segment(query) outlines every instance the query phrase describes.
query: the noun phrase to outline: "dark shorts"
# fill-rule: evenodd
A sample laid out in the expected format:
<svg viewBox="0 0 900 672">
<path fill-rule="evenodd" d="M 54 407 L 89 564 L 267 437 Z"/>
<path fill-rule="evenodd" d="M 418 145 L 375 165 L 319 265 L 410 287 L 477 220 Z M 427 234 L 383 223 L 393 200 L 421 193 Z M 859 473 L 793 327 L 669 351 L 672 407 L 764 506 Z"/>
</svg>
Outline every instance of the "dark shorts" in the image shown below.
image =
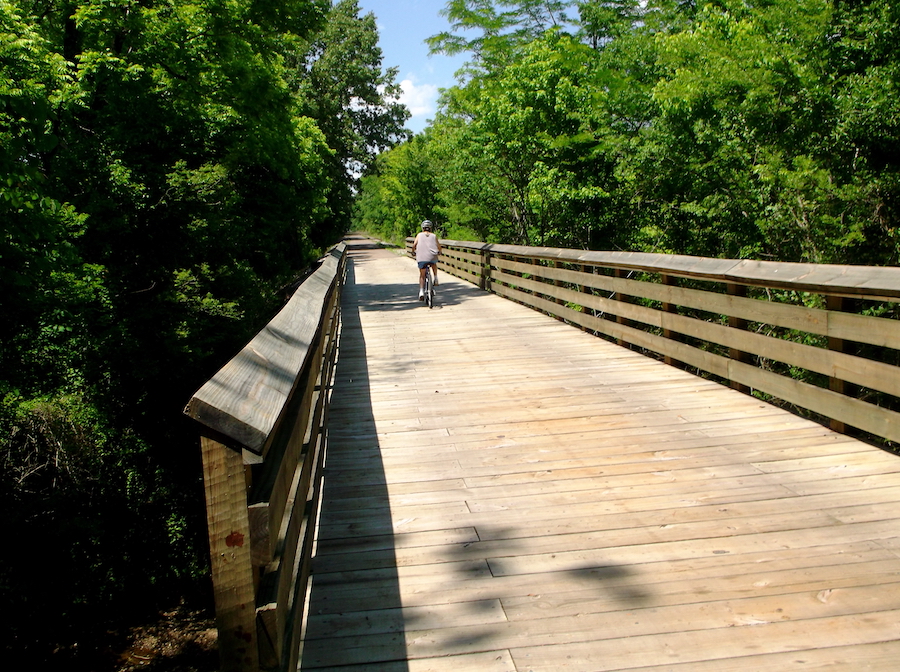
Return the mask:
<svg viewBox="0 0 900 672">
<path fill-rule="evenodd" d="M 422 269 L 429 265 L 434 266 L 436 269 L 437 262 L 435 261 L 419 261 L 417 262 L 419 270 L 420 269 Z"/>
</svg>

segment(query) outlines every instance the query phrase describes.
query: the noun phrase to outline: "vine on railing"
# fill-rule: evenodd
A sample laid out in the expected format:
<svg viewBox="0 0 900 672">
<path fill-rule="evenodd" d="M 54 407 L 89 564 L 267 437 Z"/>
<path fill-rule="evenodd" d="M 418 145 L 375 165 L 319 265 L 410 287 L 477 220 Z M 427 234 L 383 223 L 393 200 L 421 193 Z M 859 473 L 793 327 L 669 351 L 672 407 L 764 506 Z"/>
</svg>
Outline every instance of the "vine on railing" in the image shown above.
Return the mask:
<svg viewBox="0 0 900 672">
<path fill-rule="evenodd" d="M 827 418 L 834 429 L 845 432 L 849 426 L 893 443 L 900 440 L 900 268 L 826 265 L 718 259 L 659 254 L 587 251 L 488 244 L 443 240 L 440 268 L 478 286 L 619 343 L 722 380 L 743 391 L 780 400 L 815 417 Z"/>
<path fill-rule="evenodd" d="M 346 246 L 342 242 L 325 256 L 318 269 L 303 281 L 286 305 L 265 328 L 192 397 L 184 412 L 202 423 L 201 441 L 212 573 L 222 670 L 254 672 L 260 669 L 297 670 L 299 645 L 327 433 L 327 412 L 340 323 L 340 298 L 346 268 Z"/>
</svg>

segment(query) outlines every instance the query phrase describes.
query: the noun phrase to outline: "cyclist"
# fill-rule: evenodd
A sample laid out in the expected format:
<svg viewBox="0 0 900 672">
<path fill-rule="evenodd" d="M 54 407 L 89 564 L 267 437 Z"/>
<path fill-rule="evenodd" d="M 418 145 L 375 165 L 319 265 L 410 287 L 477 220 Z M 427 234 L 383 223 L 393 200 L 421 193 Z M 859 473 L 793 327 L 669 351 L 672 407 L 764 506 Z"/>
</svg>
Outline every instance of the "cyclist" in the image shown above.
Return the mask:
<svg viewBox="0 0 900 672">
<path fill-rule="evenodd" d="M 424 290 L 427 265 L 432 267 L 433 283 L 437 287 L 437 259 L 441 251 L 441 246 L 437 237 L 433 232 L 433 225 L 431 221 L 425 219 L 421 225 L 422 231 L 417 234 L 412 246 L 412 250 L 415 255 L 419 270 L 419 301 L 424 300 Z"/>
</svg>

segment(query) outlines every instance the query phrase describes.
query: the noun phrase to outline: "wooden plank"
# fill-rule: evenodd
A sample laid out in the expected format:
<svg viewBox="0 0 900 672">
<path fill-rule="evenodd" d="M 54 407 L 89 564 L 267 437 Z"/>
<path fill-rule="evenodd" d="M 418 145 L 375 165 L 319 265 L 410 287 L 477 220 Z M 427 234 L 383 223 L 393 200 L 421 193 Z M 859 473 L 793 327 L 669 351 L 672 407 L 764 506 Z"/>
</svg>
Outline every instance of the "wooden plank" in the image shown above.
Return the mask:
<svg viewBox="0 0 900 672">
<path fill-rule="evenodd" d="M 268 458 L 258 471 L 251 494 L 252 510 L 257 524 L 254 528 L 254 547 L 259 558 L 258 564 L 265 565 L 273 559 L 276 545 L 283 531 L 286 506 L 295 501 L 297 464 L 307 452 L 303 448 L 315 440 L 314 434 L 321 425 L 325 398 L 319 391 L 330 384 L 335 354 L 334 336 L 339 320 L 337 301 L 338 292 L 333 292 L 324 313 L 324 334 L 316 340 L 318 344 L 308 362 L 309 368 L 303 372 L 285 414 L 286 418 L 279 435 L 270 447 Z M 306 465 L 306 480 L 310 477 L 310 465 Z M 310 369 L 315 371 L 316 377 L 310 378 Z M 264 533 L 260 527 L 264 524 L 268 527 Z"/>
<path fill-rule="evenodd" d="M 329 601 L 319 603 L 325 612 L 347 610 L 345 602 L 355 595 L 361 600 L 367 599 L 368 591 L 354 591 L 353 582 L 374 588 L 375 599 L 383 599 L 387 591 L 396 590 L 405 605 L 422 605 L 487 598 L 500 595 L 508 599 L 515 597 L 533 597 L 578 592 L 594 594 L 608 589 L 627 593 L 644 587 L 657 599 L 664 595 L 682 593 L 677 584 L 742 576 L 757 582 L 773 581 L 773 575 L 803 572 L 809 580 L 829 581 L 834 575 L 864 576 L 867 568 L 877 567 L 884 574 L 897 559 L 883 540 L 789 549 L 769 549 L 743 554 L 714 555 L 687 559 L 674 563 L 666 559 L 651 559 L 633 566 L 610 563 L 576 573 L 562 572 L 492 576 L 481 559 L 431 565 L 411 565 L 394 568 L 372 568 L 349 572 L 315 574 L 315 582 L 327 589 Z M 698 603 L 719 599 L 718 595 L 700 590 L 693 590 L 688 599 L 672 603 Z M 613 606 L 609 611 L 620 611 L 624 605 Z"/>
<path fill-rule="evenodd" d="M 513 621 L 576 616 L 583 613 L 615 613 L 623 609 L 621 596 L 644 596 L 644 606 L 668 606 L 755 597 L 817 592 L 825 585 L 835 588 L 880 585 L 897 582 L 896 558 L 886 550 L 858 551 L 851 546 L 807 551 L 781 552 L 777 557 L 752 555 L 714 564 L 664 563 L 645 563 L 634 570 L 619 565 L 590 569 L 579 575 L 556 573 L 494 577 L 475 574 L 456 580 L 426 582 L 424 575 L 402 578 L 399 598 L 406 607 L 441 605 L 486 600 L 500 595 L 508 620 Z M 373 569 L 343 575 L 366 583 L 367 591 L 350 590 L 348 586 L 335 582 L 329 585 L 329 598 L 321 613 L 351 614 L 358 610 L 376 609 L 389 599 L 392 588 L 388 580 Z M 412 566 L 399 571 L 416 569 Z"/>
<path fill-rule="evenodd" d="M 296 655 L 284 630 L 294 607 L 284 588 L 287 565 L 295 565 L 297 528 L 304 509 L 285 511 L 290 503 L 289 488 L 278 482 L 300 478 L 301 484 L 314 477 L 310 468 L 296 467 L 302 444 L 318 439 L 305 428 L 310 417 L 316 423 L 323 413 L 321 403 L 315 403 L 315 383 L 329 380 L 330 372 L 320 372 L 325 346 L 333 350 L 328 334 L 320 332 L 323 325 L 332 332 L 337 328 L 336 298 L 344 275 L 344 245 L 335 248 L 274 320 L 238 356 L 228 364 L 193 397 L 185 412 L 212 428 L 201 439 L 205 477 L 213 579 L 223 669 L 253 670 L 287 665 Z M 297 390 L 295 383 L 306 365 L 316 368 L 305 375 L 308 383 Z M 257 464 L 253 504 L 249 496 L 251 466 Z M 304 305 L 308 314 L 297 320 L 297 305 L 307 295 Z M 234 413 L 248 404 L 257 406 L 244 415 Z M 266 567 L 268 575 L 261 578 L 256 568 Z M 269 597 L 271 591 L 282 594 L 276 601 Z"/>
<path fill-rule="evenodd" d="M 750 655 L 781 654 L 785 651 L 794 652 L 793 661 L 806 660 L 807 651 L 840 647 L 861 646 L 865 650 L 894 640 L 889 623 L 900 615 L 897 609 L 868 614 L 862 617 L 853 614 L 797 622 L 789 620 L 739 624 L 712 630 L 700 629 L 667 634 L 661 652 L 658 648 L 661 638 L 654 634 L 620 637 L 610 641 L 575 643 L 546 646 L 525 646 L 513 650 L 514 660 L 523 662 L 534 672 L 551 672 L 558 669 L 557 662 L 563 657 L 576 669 L 605 670 L 644 669 L 664 659 L 669 663 L 690 664 L 712 661 L 725 661 Z M 840 654 L 836 653 L 833 658 L 839 660 Z"/>
<path fill-rule="evenodd" d="M 344 248 L 342 243 L 327 255 L 320 268 L 301 285 L 283 309 L 233 358 L 193 395 L 185 410 L 186 414 L 258 454 L 263 453 L 266 443 L 280 421 L 298 373 L 302 370 L 321 322 L 322 307 L 328 293 L 333 289 Z"/>
<path fill-rule="evenodd" d="M 632 304 L 581 294 L 575 291 L 529 280 L 518 279 L 517 285 L 534 292 L 542 291 L 556 301 L 581 302 L 588 307 L 662 329 L 667 332 L 676 332 L 728 347 L 733 351 L 745 352 L 851 382 L 900 397 L 900 372 L 896 366 L 821 348 L 733 328 L 722 325 Z M 859 324 L 858 339 L 866 342 L 867 324 Z M 900 346 L 900 323 L 889 321 L 895 335 Z M 874 340 L 883 341 L 884 329 L 876 330 Z M 871 322 L 886 322 L 882 320 L 859 316 Z M 537 301 L 521 299 L 530 305 L 535 305 Z M 566 317 L 565 312 L 554 313 Z M 827 333 L 827 328 L 823 328 L 820 333 Z M 795 321 L 791 328 L 799 327 Z M 808 313 L 810 309 L 796 312 Z M 742 323 L 748 318 L 740 317 Z M 825 316 L 825 311 L 817 311 Z M 543 304 L 545 311 L 548 304 Z M 786 318 L 788 324 L 792 319 Z"/>
<path fill-rule="evenodd" d="M 253 672 L 259 669 L 255 615 L 255 600 L 251 559 L 250 528 L 247 510 L 246 486 L 242 456 L 239 452 L 210 437 L 202 436 L 201 442 L 211 563 L 221 666 L 224 672 Z"/>
<path fill-rule="evenodd" d="M 747 501 L 790 500 L 793 494 L 786 486 L 758 484 L 745 486 L 733 485 L 729 491 L 708 492 L 699 488 L 693 492 L 682 490 L 672 493 L 662 487 L 656 492 L 644 492 L 632 500 L 621 495 L 615 500 L 598 502 L 596 497 L 585 497 L 585 491 L 578 491 L 565 497 L 558 495 L 550 501 L 543 501 L 537 497 L 525 498 L 514 502 L 515 506 L 482 506 L 480 510 L 473 512 L 466 511 L 465 505 L 420 506 L 390 507 L 390 514 L 373 510 L 367 514 L 349 512 L 329 517 L 323 521 L 323 528 L 334 530 L 327 536 L 336 537 L 357 531 L 362 534 L 404 533 L 440 529 L 455 525 L 501 525 L 509 523 L 508 530 L 523 516 L 528 516 L 535 521 L 536 532 L 553 527 L 554 520 L 563 528 L 567 519 L 572 519 L 575 526 L 578 519 L 595 516 L 622 515 L 644 512 L 672 516 L 673 509 L 712 505 L 728 505 Z M 673 504 L 672 497 L 679 497 L 679 504 Z M 487 529 L 485 538 L 491 538 L 492 532 Z M 588 530 L 597 529 L 589 526 Z"/>
<path fill-rule="evenodd" d="M 749 321 L 805 331 L 811 333 L 900 349 L 900 324 L 895 320 L 769 301 L 650 282 L 541 266 L 496 259 L 491 262 L 499 269 L 514 271 L 518 273 L 532 273 L 539 277 L 609 292 L 643 297 L 666 304 L 676 305 L 734 317 Z"/>
<path fill-rule="evenodd" d="M 823 604 L 814 599 L 795 603 L 771 602 L 743 615 L 739 605 L 730 603 L 694 607 L 633 610 L 624 622 L 620 615 L 596 615 L 573 619 L 545 619 L 537 622 L 501 623 L 489 628 L 482 626 L 410 631 L 406 633 L 407 654 L 411 659 L 444 655 L 459 655 L 486 649 L 510 649 L 516 662 L 531 670 L 558 670 L 563 660 L 577 669 L 614 670 L 645 666 L 663 658 L 685 661 L 734 657 L 742 651 L 768 652 L 860 644 L 864 645 L 893 640 L 900 610 L 895 607 L 848 614 L 853 607 Z M 332 647 L 305 651 L 310 667 L 351 663 L 382 658 L 385 645 L 393 649 L 386 634 L 334 639 Z M 879 591 L 865 597 L 888 605 L 896 604 L 896 598 Z M 802 641 L 810 642 L 805 648 L 797 643 Z M 817 618 L 810 615 L 817 613 L 825 614 Z"/>
<path fill-rule="evenodd" d="M 781 548 L 815 547 L 828 544 L 833 531 L 826 528 L 804 529 L 802 535 L 796 530 L 781 531 L 746 535 L 725 539 L 693 539 L 658 542 L 625 546 L 581 549 L 557 553 L 549 552 L 530 554 L 524 557 L 496 557 L 487 559 L 493 575 L 527 574 L 576 570 L 585 567 L 601 567 L 611 561 L 620 564 L 627 564 L 655 559 L 675 561 L 697 557 L 706 557 L 719 554 L 747 553 L 766 548 L 766 544 L 779 544 Z M 878 521 L 841 526 L 844 541 L 857 541 L 884 538 L 888 539 L 897 536 L 893 521 Z"/>
<path fill-rule="evenodd" d="M 298 634 L 292 631 L 293 626 L 299 627 L 297 596 L 306 580 L 302 570 L 311 540 L 306 538 L 311 532 L 308 502 L 310 491 L 317 486 L 321 448 L 318 433 L 308 426 L 304 429 L 298 425 L 295 433 L 304 435 L 303 449 L 293 462 L 294 470 L 287 494 L 278 507 L 279 517 L 273 515 L 273 507 L 269 507 L 269 526 L 275 530 L 272 534 L 272 552 L 257 600 L 257 605 L 272 651 L 271 655 L 278 663 L 290 666 L 289 657 L 285 659 L 285 651 L 292 652 Z M 311 415 L 314 419 L 321 413 L 323 395 L 316 391 L 310 403 L 315 410 Z"/>
<path fill-rule="evenodd" d="M 838 441 L 835 437 L 817 433 L 817 428 L 776 429 L 771 432 L 750 432 L 745 436 L 712 436 L 693 430 L 686 433 L 663 428 L 650 439 L 638 432 L 607 435 L 603 430 L 573 434 L 565 438 L 525 437 L 514 442 L 492 441 L 479 441 L 435 447 L 435 452 L 416 460 L 415 446 L 382 451 L 375 449 L 364 451 L 348 449 L 331 461 L 333 468 L 369 470 L 380 465 L 386 468 L 409 463 L 454 458 L 471 476 L 495 474 L 501 469 L 526 471 L 531 465 L 554 470 L 562 468 L 634 464 L 647 468 L 672 467 L 689 459 L 694 464 L 710 466 L 734 459 L 736 451 L 749 462 L 762 456 L 785 458 L 808 455 L 812 448 L 820 455 L 840 455 L 866 450 L 859 443 Z M 596 447 L 599 440 L 619 452 L 615 454 L 599 454 Z M 411 492 L 420 492 L 425 489 L 421 483 L 397 484 L 397 495 L 401 486 L 413 485 Z M 449 481 L 462 488 L 463 479 Z M 762 448 L 760 441 L 767 441 L 770 445 Z M 659 449 L 663 441 L 666 448 Z"/>
<path fill-rule="evenodd" d="M 787 401 L 892 441 L 900 441 L 900 413 L 883 408 L 824 389 L 737 362 L 733 363 L 728 377 Z"/>
<path fill-rule="evenodd" d="M 509 651 L 499 650 L 468 654 L 448 656 L 442 656 L 399 661 L 389 660 L 380 661 L 376 663 L 363 663 L 359 665 L 342 665 L 338 668 L 326 667 L 315 668 L 324 672 L 511 672 L 517 672 L 516 668 Z"/>
<path fill-rule="evenodd" d="M 446 255 L 442 253 L 438 263 L 441 270 L 446 270 L 457 269 L 463 272 L 459 275 L 464 276 L 469 274 L 474 275 L 480 274 L 482 268 L 479 260 L 471 261 L 464 258 L 460 258 L 455 255 Z"/>
<path fill-rule="evenodd" d="M 776 571 L 756 571 L 690 579 L 682 573 L 666 572 L 667 581 L 638 585 L 634 580 L 627 582 L 614 571 L 608 571 L 607 581 L 623 591 L 636 590 L 643 587 L 648 598 L 644 601 L 658 607 L 750 598 L 782 597 L 787 600 L 802 594 L 816 595 L 827 585 L 830 591 L 897 584 L 896 564 L 889 560 L 861 562 L 849 567 L 843 564 L 821 565 L 812 577 L 809 566 L 793 569 L 781 568 Z M 592 590 L 571 590 L 563 581 L 555 582 L 552 575 L 548 575 L 542 591 L 538 593 L 515 595 L 502 600 L 503 608 L 509 620 L 514 621 L 577 616 L 581 614 L 614 612 L 621 608 L 618 600 L 612 599 L 608 591 Z"/>
<path fill-rule="evenodd" d="M 755 672 L 763 669 L 778 670 L 793 669 L 801 666 L 810 669 L 827 669 L 832 672 L 856 672 L 860 670 L 893 670 L 896 666 L 896 662 L 900 657 L 900 641 L 895 640 L 855 646 L 829 646 L 818 649 L 809 649 L 755 655 L 751 653 L 734 658 L 721 658 L 709 660 L 696 660 L 682 664 L 674 663 L 661 666 L 640 667 L 642 672 Z"/>
<path fill-rule="evenodd" d="M 482 258 L 480 254 L 449 246 L 442 245 L 442 256 L 445 255 L 450 256 L 455 259 L 460 259 L 465 260 L 478 267 L 482 262 Z"/>
<path fill-rule="evenodd" d="M 610 268 L 669 274 L 675 276 L 766 287 L 793 289 L 798 291 L 839 294 L 839 295 L 896 299 L 900 293 L 900 267 L 872 267 L 718 259 L 649 253 L 592 251 L 448 241 L 445 244 L 477 250 L 486 250 L 492 255 L 497 254 L 559 261 L 582 265 L 588 264 Z"/>
<path fill-rule="evenodd" d="M 331 613 L 312 616 L 306 633 L 306 641 L 327 637 L 361 636 L 378 633 L 403 632 L 408 622 L 415 622 L 418 628 L 428 629 L 432 628 L 476 626 L 507 621 L 506 615 L 498 599 L 482 599 L 463 603 L 451 602 L 445 604 L 416 607 L 402 607 L 389 609 L 357 610 L 346 613 Z"/>
<path fill-rule="evenodd" d="M 286 509 L 293 502 L 296 472 L 298 463 L 302 460 L 304 452 L 304 440 L 311 411 L 310 405 L 314 389 L 313 382 L 309 380 L 308 370 L 298 383 L 300 388 L 296 393 L 296 397 L 289 406 L 286 420 L 282 425 L 281 432 L 270 449 L 268 458 L 258 471 L 258 476 L 250 497 L 255 504 L 262 504 L 267 515 L 269 528 L 268 534 L 271 541 L 275 543 L 281 531 Z"/>
<path fill-rule="evenodd" d="M 708 546 L 724 554 L 737 543 L 755 541 L 759 536 L 770 535 L 774 538 L 783 533 L 797 535 L 796 529 L 821 531 L 834 526 L 834 520 L 819 511 L 804 511 L 796 513 L 771 514 L 763 519 L 747 517 L 712 520 L 678 522 L 678 515 L 664 519 L 665 523 L 648 524 L 645 519 L 643 527 L 623 528 L 613 527 L 583 532 L 562 531 L 551 535 L 528 535 L 524 529 L 511 534 L 508 527 L 503 527 L 491 538 L 491 523 L 480 523 L 486 534 L 486 539 L 466 544 L 375 550 L 366 553 L 365 557 L 353 552 L 330 555 L 330 571 L 351 571 L 377 567 L 419 565 L 432 565 L 487 556 L 494 574 L 543 574 L 561 571 L 558 567 L 569 566 L 553 564 L 548 558 L 561 563 L 568 558 L 577 563 L 583 561 L 582 568 L 592 566 L 590 559 L 606 554 L 613 558 L 621 547 L 641 547 L 649 560 L 657 550 L 690 548 L 690 552 L 703 553 Z M 883 520 L 865 520 L 858 523 L 866 529 L 884 530 Z M 511 549 L 516 548 L 516 571 L 511 570 L 507 558 L 498 557 Z M 809 535 L 814 545 L 821 545 L 821 536 Z"/>
<path fill-rule="evenodd" d="M 303 523 L 299 536 L 299 552 L 293 569 L 292 586 L 289 610 L 290 615 L 287 626 L 289 637 L 287 637 L 284 670 L 298 670 L 302 646 L 301 639 L 306 623 L 304 616 L 312 563 L 312 553 L 314 545 L 321 479 L 317 476 L 310 483 L 303 510 Z M 321 471 L 324 455 L 324 438 L 318 437 L 314 450 L 314 473 L 318 475 Z"/>
</svg>

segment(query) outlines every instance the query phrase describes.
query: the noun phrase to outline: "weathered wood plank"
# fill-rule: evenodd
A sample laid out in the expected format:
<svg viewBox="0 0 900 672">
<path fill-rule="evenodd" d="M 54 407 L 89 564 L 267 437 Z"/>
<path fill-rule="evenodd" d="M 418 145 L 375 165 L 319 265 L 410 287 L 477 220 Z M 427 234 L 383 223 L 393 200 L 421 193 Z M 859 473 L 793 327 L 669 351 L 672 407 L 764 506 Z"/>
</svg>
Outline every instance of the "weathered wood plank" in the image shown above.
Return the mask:
<svg viewBox="0 0 900 672">
<path fill-rule="evenodd" d="M 305 597 L 315 518 L 323 442 L 321 436 L 339 322 L 338 297 L 343 281 L 345 256 L 343 244 L 330 252 L 313 274 L 302 283 L 284 309 L 247 346 L 192 397 L 184 412 L 206 425 L 201 442 L 204 470 L 213 583 L 223 669 L 253 671 L 263 668 L 295 669 L 298 656 L 297 642 L 302 622 L 302 593 Z"/>
<path fill-rule="evenodd" d="M 896 366 L 752 332 L 741 331 L 718 324 L 631 304 L 583 294 L 572 290 L 530 280 L 517 279 L 516 283 L 522 288 L 537 292 L 544 292 L 553 299 L 582 303 L 588 307 L 666 330 L 682 334 L 827 375 L 900 397 L 900 377 Z M 892 343 L 900 347 L 900 323 L 863 316 L 851 316 L 857 318 L 856 339 L 862 342 Z M 801 325 L 800 317 L 812 313 L 813 309 L 782 305 L 784 316 L 782 323 L 796 329 Z M 822 316 L 817 322 L 823 325 L 811 333 L 829 334 L 830 312 L 816 311 Z M 743 311 L 740 316 L 744 320 L 762 321 L 762 315 Z M 760 301 L 755 301 L 761 306 L 780 306 Z M 715 308 L 707 304 L 706 311 Z M 705 293 L 711 298 L 719 295 Z"/>
<path fill-rule="evenodd" d="M 255 618 L 255 594 L 251 556 L 250 529 L 247 511 L 246 483 L 241 453 L 205 435 L 201 443 L 207 510 L 207 519 L 217 627 L 220 634 L 220 661 L 224 672 L 252 672 L 258 668 L 257 629 Z"/>
<path fill-rule="evenodd" d="M 442 240 L 442 245 L 480 251 L 487 250 L 493 255 L 507 255 L 515 257 L 529 257 L 585 265 L 591 265 L 693 278 L 767 287 L 794 289 L 801 291 L 857 296 L 897 298 L 900 285 L 900 267 L 872 267 L 718 259 L 650 253 L 593 251 L 490 244 L 448 240 Z"/>
<path fill-rule="evenodd" d="M 764 558 L 745 556 L 731 564 L 719 563 L 714 566 L 646 562 L 637 572 L 624 567 L 610 566 L 588 570 L 579 577 L 564 573 L 488 577 L 474 574 L 454 582 L 425 581 L 423 577 L 404 576 L 400 587 L 402 603 L 409 607 L 447 604 L 483 600 L 500 595 L 508 620 L 539 620 L 545 617 L 575 616 L 580 613 L 605 613 L 622 611 L 621 596 L 634 595 L 646 606 L 662 606 L 775 595 L 786 595 L 820 590 L 823 584 L 836 588 L 892 583 L 897 580 L 895 560 L 887 550 L 856 551 L 848 547 L 787 552 Z M 389 595 L 388 581 L 376 574 L 381 570 L 374 569 L 344 575 L 367 582 L 367 590 L 362 593 L 334 583 L 329 586 L 330 598 L 322 613 L 353 615 L 356 610 L 377 609 Z M 586 585 L 587 577 L 593 578 L 597 586 Z"/>
<path fill-rule="evenodd" d="M 767 621 L 763 618 L 777 618 L 773 614 L 747 615 L 745 623 L 736 622 L 729 626 L 707 629 L 702 626 L 709 621 L 698 622 L 698 629 L 666 634 L 662 650 L 653 646 L 661 640 L 657 634 L 639 635 L 596 642 L 566 643 L 562 645 L 528 646 L 513 650 L 513 656 L 535 672 L 552 672 L 559 669 L 558 662 L 563 656 L 576 669 L 604 670 L 643 669 L 664 660 L 668 663 L 694 663 L 710 661 L 725 661 L 771 653 L 794 652 L 793 661 L 805 660 L 807 651 L 821 651 L 815 658 L 828 660 L 825 648 L 859 646 L 868 651 L 892 639 L 889 623 L 900 615 L 899 610 L 886 610 L 861 615 L 851 614 L 796 621 L 782 615 L 783 620 Z M 839 663 L 842 652 L 836 654 L 830 659 Z"/>
<path fill-rule="evenodd" d="M 390 584 L 399 580 L 399 590 L 404 604 L 437 604 L 446 601 L 463 601 L 497 595 L 506 596 L 533 597 L 551 594 L 548 590 L 563 592 L 621 590 L 624 594 L 644 587 L 653 596 L 679 592 L 677 583 L 741 576 L 754 580 L 772 580 L 773 574 L 803 572 L 811 580 L 820 577 L 824 581 L 842 569 L 846 576 L 862 576 L 872 563 L 881 563 L 879 572 L 896 560 L 896 556 L 881 541 L 786 549 L 772 549 L 746 554 L 721 555 L 693 558 L 675 563 L 665 560 L 650 560 L 638 566 L 609 564 L 576 573 L 525 574 L 493 577 L 481 561 L 469 561 L 429 565 L 410 565 L 392 569 L 376 568 L 357 571 L 315 575 L 315 582 L 327 588 L 329 597 L 348 601 L 355 593 L 361 600 L 369 595 L 369 590 L 362 594 L 352 582 L 364 583 L 378 600 L 395 587 Z M 695 603 L 718 599 L 717 595 L 694 589 L 688 602 Z M 324 611 L 341 610 L 340 601 L 333 608 L 330 601 L 322 604 Z"/>
<path fill-rule="evenodd" d="M 856 672 L 860 670 L 893 670 L 900 655 L 900 641 L 885 641 L 865 645 L 849 646 L 830 646 L 820 649 L 808 649 L 756 655 L 750 654 L 735 658 L 721 658 L 709 660 L 696 660 L 681 664 L 675 663 L 659 666 L 641 667 L 642 672 L 754 672 L 765 669 L 782 670 L 803 667 L 810 669 L 826 669 L 833 672 Z"/>
<path fill-rule="evenodd" d="M 539 277 L 612 293 L 641 296 L 656 301 L 736 317 L 749 321 L 805 331 L 815 334 L 855 340 L 885 347 L 900 348 L 900 330 L 895 322 L 869 316 L 774 302 L 643 281 L 528 264 L 498 259 L 491 264 L 499 269 L 533 274 Z"/>
<path fill-rule="evenodd" d="M 309 349 L 320 326 L 322 308 L 334 284 L 344 246 L 341 244 L 327 256 L 318 270 L 304 282 L 274 319 L 245 347 L 193 395 L 185 410 L 186 414 L 257 453 L 261 453 L 281 418 L 296 379 L 310 354 Z"/>
<path fill-rule="evenodd" d="M 896 607 L 898 597 L 877 590 L 863 597 L 872 603 L 868 608 L 844 604 L 814 604 L 819 600 L 778 601 L 742 606 L 731 602 L 631 611 L 625 620 L 620 614 L 589 615 L 579 618 L 565 618 L 495 624 L 491 627 L 477 626 L 410 631 L 406 633 L 407 656 L 412 659 L 505 648 L 529 670 L 559 671 L 564 661 L 575 669 L 614 670 L 645 666 L 663 659 L 685 661 L 738 657 L 750 652 L 776 652 L 858 644 L 864 645 L 893 640 L 900 609 Z M 383 647 L 391 647 L 389 634 L 380 634 L 347 638 L 333 638 L 334 646 L 304 652 L 310 667 L 381 659 Z M 858 597 L 857 593 L 848 591 L 847 598 Z"/>
</svg>

